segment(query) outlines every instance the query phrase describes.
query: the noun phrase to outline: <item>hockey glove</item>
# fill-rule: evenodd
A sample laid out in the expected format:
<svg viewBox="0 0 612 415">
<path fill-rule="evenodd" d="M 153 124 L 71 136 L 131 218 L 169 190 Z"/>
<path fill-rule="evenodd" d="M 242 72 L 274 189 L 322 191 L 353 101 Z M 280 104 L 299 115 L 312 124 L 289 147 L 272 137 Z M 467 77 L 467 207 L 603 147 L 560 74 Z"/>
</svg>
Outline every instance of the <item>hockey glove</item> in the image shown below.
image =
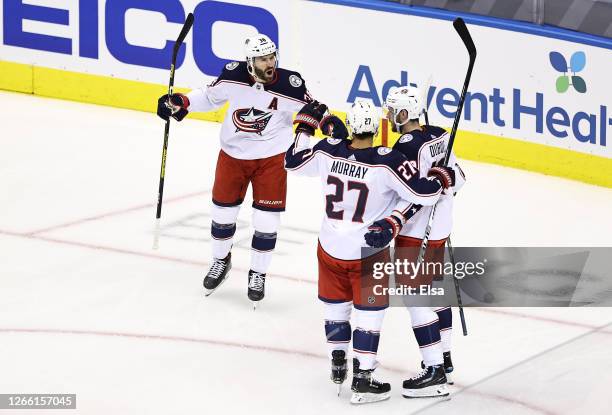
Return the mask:
<svg viewBox="0 0 612 415">
<path fill-rule="evenodd" d="M 182 94 L 172 94 L 169 100 L 167 94 L 159 98 L 158 102 L 157 115 L 166 121 L 167 121 L 171 115 L 176 121 L 181 121 L 185 118 L 189 111 L 187 109 L 190 104 L 188 97 Z"/>
<path fill-rule="evenodd" d="M 396 211 L 389 216 L 374 222 L 373 224 L 368 227 L 368 231 L 364 236 L 365 241 L 370 247 L 381 248 L 386 246 L 398 235 L 401 230 L 405 220 L 401 214 Z"/>
<path fill-rule="evenodd" d="M 344 139 L 348 138 L 349 134 L 347 129 L 345 125 L 336 115 L 331 115 L 326 117 L 322 120 L 320 124 L 320 128 L 324 135 L 339 139 Z"/>
<path fill-rule="evenodd" d="M 428 177 L 432 177 L 436 179 L 441 185 L 444 190 L 454 186 L 455 182 L 455 173 L 452 168 L 439 166 L 436 166 L 431 168 L 428 172 Z"/>
<path fill-rule="evenodd" d="M 293 123 L 298 125 L 295 132 L 304 132 L 312 136 L 315 134 L 315 130 L 319 127 L 319 124 L 327 111 L 327 106 L 314 100 L 313 102 L 307 103 L 298 113 Z"/>
</svg>

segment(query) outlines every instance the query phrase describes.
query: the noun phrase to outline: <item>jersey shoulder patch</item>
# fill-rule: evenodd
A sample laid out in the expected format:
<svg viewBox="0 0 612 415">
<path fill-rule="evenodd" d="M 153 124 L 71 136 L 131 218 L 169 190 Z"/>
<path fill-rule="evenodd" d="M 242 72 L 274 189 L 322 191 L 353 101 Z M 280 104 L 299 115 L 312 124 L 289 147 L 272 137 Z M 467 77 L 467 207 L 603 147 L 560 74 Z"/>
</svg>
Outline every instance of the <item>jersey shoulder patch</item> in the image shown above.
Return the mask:
<svg viewBox="0 0 612 415">
<path fill-rule="evenodd" d="M 265 89 L 298 101 L 305 103 L 307 102 L 306 98 L 307 92 L 305 82 L 299 73 L 281 68 L 277 68 L 277 81 L 270 85 L 266 85 Z"/>
<path fill-rule="evenodd" d="M 301 86 L 303 83 L 303 82 L 302 78 L 297 75 L 293 74 L 289 76 L 289 82 L 291 86 L 296 87 L 296 88 Z"/>
<path fill-rule="evenodd" d="M 448 132 L 444 129 L 440 127 L 436 126 L 427 126 L 425 130 L 425 134 L 428 140 L 436 139 L 442 136 Z"/>
<path fill-rule="evenodd" d="M 229 71 L 231 71 L 235 69 L 239 66 L 239 62 L 233 61 L 235 62 L 231 62 L 225 65 L 225 69 Z"/>
<path fill-rule="evenodd" d="M 328 138 L 320 140 L 314 147 L 313 152 L 318 150 L 334 156 L 343 157 L 345 152 L 343 149 L 347 149 L 350 142 L 345 139 Z"/>
<path fill-rule="evenodd" d="M 373 148 L 371 163 L 381 165 L 386 165 L 392 168 L 394 168 L 406 160 L 406 157 L 399 151 L 391 148 L 379 146 Z"/>
<path fill-rule="evenodd" d="M 398 140 L 393 147 L 396 150 L 400 152 L 410 160 L 415 160 L 418 156 L 419 150 L 423 144 L 429 140 L 427 134 L 420 130 L 415 130 L 401 136 L 399 140 Z"/>
<path fill-rule="evenodd" d="M 221 74 L 213 84 L 214 85 L 224 81 L 228 81 L 232 82 L 243 83 L 249 85 L 249 86 L 253 84 L 253 82 L 248 72 L 246 62 L 232 62 L 228 63 L 224 66 Z"/>
</svg>

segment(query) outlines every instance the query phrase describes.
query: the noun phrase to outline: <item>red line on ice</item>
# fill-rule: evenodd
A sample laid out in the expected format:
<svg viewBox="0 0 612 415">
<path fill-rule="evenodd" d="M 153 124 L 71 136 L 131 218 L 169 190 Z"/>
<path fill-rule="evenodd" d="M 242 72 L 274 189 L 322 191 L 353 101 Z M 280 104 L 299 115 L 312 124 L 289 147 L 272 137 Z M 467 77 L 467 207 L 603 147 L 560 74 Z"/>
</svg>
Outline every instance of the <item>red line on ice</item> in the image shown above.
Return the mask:
<svg viewBox="0 0 612 415">
<path fill-rule="evenodd" d="M 143 209 L 155 207 L 157 203 L 147 203 L 123 209 L 100 214 L 48 227 L 24 233 L 24 235 L 31 236 L 37 235 L 41 233 L 52 231 L 78 225 L 119 215 L 132 212 Z M 187 194 L 171 198 L 164 199 L 165 204 L 176 202 L 210 193 L 210 189 L 206 191 L 201 191 Z"/>
<path fill-rule="evenodd" d="M 176 342 L 186 342 L 248 349 L 260 351 L 274 352 L 289 355 L 296 355 L 320 359 L 327 359 L 327 356 L 299 350 L 293 350 L 263 345 L 247 344 L 215 339 L 196 338 L 181 336 L 174 336 L 151 334 L 144 334 L 121 332 L 110 332 L 87 330 L 65 329 L 14 328 L 0 328 L 0 333 L 52 334 L 67 335 L 85 335 L 105 337 L 119 337 L 146 340 L 156 340 Z M 509 397 L 467 389 L 464 393 L 467 393 L 524 407 L 530 410 L 546 415 L 555 415 L 554 413 L 546 409 Z M 408 371 L 398 368 L 382 366 L 386 370 L 397 373 L 405 373 Z M 465 388 L 455 381 L 455 385 L 461 389 Z"/>
</svg>

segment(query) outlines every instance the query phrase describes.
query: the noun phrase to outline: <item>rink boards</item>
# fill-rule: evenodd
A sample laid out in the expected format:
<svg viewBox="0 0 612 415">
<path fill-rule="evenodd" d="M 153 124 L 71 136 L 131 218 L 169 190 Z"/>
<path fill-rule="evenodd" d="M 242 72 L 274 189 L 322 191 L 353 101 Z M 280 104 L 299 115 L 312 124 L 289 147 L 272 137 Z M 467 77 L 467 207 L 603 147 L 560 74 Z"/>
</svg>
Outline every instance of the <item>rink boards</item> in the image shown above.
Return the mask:
<svg viewBox="0 0 612 415">
<path fill-rule="evenodd" d="M 142 2 L 138 1 L 84 0 L 77 2 L 38 1 L 36 7 L 16 0 L 3 0 L 3 29 L 0 56 L 0 88 L 40 95 L 154 112 L 157 99 L 167 89 L 169 50 L 187 11 L 195 11 L 196 24 L 179 56 L 176 84 L 189 89 L 210 83 L 226 62 L 242 58 L 241 39 L 257 30 L 270 35 L 279 44 L 281 65 L 301 71 L 313 95 L 341 113 L 356 99 L 368 99 L 380 106 L 390 87 L 402 84 L 423 85 L 430 76 L 433 80 L 428 95 L 430 122 L 450 128 L 463 80 L 468 55 L 448 20 L 454 16 L 445 12 L 369 1 L 304 2 L 274 2 L 258 1 L 224 2 L 188 0 Z M 463 158 L 505 165 L 612 187 L 612 165 L 609 136 L 612 131 L 612 111 L 605 74 L 612 72 L 611 41 L 573 32 L 470 16 L 465 16 L 479 53 L 456 144 L 457 154 Z M 191 117 L 220 122 L 223 110 Z M 391 146 L 396 137 L 386 131 L 379 139 Z M 402 44 L 411 45 L 411 54 L 405 53 Z"/>
</svg>

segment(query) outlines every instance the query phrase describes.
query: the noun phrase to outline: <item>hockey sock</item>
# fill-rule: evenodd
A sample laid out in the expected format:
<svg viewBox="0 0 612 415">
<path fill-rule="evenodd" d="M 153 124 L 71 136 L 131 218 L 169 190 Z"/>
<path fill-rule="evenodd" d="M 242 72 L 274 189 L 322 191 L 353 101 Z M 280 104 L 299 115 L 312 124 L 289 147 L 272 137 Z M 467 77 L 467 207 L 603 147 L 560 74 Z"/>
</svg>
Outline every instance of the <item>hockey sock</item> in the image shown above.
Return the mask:
<svg viewBox="0 0 612 415">
<path fill-rule="evenodd" d="M 335 350 L 342 350 L 348 355 L 348 348 L 351 337 L 351 331 L 350 318 L 352 306 L 352 302 L 343 302 L 341 303 L 324 303 L 325 332 L 328 346 L 328 355 L 331 360 L 332 356 L 332 352 Z"/>
<path fill-rule="evenodd" d="M 211 226 L 212 246 L 213 258 L 221 259 L 227 257 L 232 245 L 232 240 L 236 230 L 236 223 L 226 224 L 220 224 L 214 221 L 213 221 Z"/>
<path fill-rule="evenodd" d="M 272 233 L 264 233 L 256 230 L 253 235 L 252 244 L 251 269 L 257 272 L 266 273 L 271 261 L 273 251 L 275 247 L 277 239 L 277 235 L 276 232 Z"/>
<path fill-rule="evenodd" d="M 240 206 L 224 207 L 213 204 L 211 210 L 212 223 L 211 228 L 212 244 L 212 253 L 213 258 L 220 259 L 225 258 L 231 250 L 232 244 L 232 240 L 236 230 L 236 220 L 239 212 Z"/>
<path fill-rule="evenodd" d="M 280 212 L 271 212 L 260 210 L 254 207 L 252 215 L 252 221 L 255 231 L 252 240 L 252 244 L 251 269 L 257 272 L 266 273 L 269 267 L 272 257 L 272 253 L 275 247 L 277 238 L 277 232 L 280 222 Z"/>
<path fill-rule="evenodd" d="M 443 360 L 439 321 L 436 313 L 430 307 L 408 307 L 411 317 L 413 331 L 422 355 L 424 364 L 428 366 L 443 364 Z"/>
<path fill-rule="evenodd" d="M 439 322 L 442 348 L 443 352 L 447 352 L 451 350 L 452 319 L 452 310 L 450 306 L 435 310 L 438 316 Z"/>
<path fill-rule="evenodd" d="M 360 369 L 368 370 L 375 369 L 377 364 L 376 359 L 380 336 L 380 330 L 382 326 L 385 310 L 368 310 L 356 309 L 356 328 L 353 332 L 353 349 L 355 356 L 359 361 Z"/>
</svg>

